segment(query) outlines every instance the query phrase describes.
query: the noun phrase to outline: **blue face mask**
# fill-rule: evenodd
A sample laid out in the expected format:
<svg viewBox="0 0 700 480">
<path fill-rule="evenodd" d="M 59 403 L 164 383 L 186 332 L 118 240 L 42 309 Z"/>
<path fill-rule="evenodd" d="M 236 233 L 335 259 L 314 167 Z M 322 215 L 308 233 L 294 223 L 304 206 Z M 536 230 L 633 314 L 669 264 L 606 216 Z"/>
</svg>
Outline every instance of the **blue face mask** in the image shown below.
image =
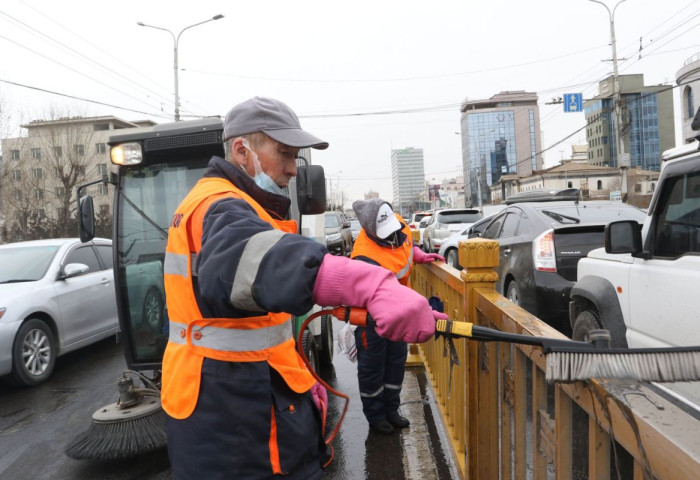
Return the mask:
<svg viewBox="0 0 700 480">
<path fill-rule="evenodd" d="M 247 139 L 244 138 L 242 144 L 250 152 L 253 159 L 253 163 L 255 171 L 254 182 L 262 189 L 271 193 L 288 197 L 288 192 L 286 188 L 283 188 L 278 185 L 262 170 L 260 162 L 256 153 L 251 149 Z"/>
</svg>

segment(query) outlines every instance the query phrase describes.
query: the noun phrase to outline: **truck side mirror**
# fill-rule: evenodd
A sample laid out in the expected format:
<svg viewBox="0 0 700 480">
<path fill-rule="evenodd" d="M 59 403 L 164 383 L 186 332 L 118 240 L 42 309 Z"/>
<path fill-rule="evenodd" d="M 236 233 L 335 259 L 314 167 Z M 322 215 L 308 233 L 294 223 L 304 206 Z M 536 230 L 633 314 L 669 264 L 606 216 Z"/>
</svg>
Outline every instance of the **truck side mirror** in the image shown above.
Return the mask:
<svg viewBox="0 0 700 480">
<path fill-rule="evenodd" d="M 642 249 L 641 227 L 639 223 L 633 220 L 620 221 L 612 222 L 605 227 L 604 239 L 605 251 L 608 253 L 629 253 L 636 256 Z"/>
<path fill-rule="evenodd" d="M 326 200 L 325 177 L 323 167 L 319 165 L 306 165 L 297 167 L 296 187 L 297 185 L 297 201 L 299 210 L 302 215 L 313 215 L 325 213 L 326 208 Z"/>
<path fill-rule="evenodd" d="M 95 235 L 95 225 L 93 199 L 89 194 L 84 196 L 80 197 L 78 210 L 79 232 L 80 239 L 82 243 L 92 240 Z"/>
</svg>

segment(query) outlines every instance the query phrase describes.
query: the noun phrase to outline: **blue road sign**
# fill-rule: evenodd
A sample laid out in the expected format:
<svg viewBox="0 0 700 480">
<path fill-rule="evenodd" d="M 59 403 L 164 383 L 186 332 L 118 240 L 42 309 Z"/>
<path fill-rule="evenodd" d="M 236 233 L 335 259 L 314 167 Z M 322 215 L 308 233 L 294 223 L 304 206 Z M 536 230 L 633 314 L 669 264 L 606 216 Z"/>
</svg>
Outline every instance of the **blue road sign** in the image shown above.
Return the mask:
<svg viewBox="0 0 700 480">
<path fill-rule="evenodd" d="M 583 99 L 582 93 L 565 93 L 563 96 L 564 112 L 579 112 L 583 111 Z"/>
</svg>

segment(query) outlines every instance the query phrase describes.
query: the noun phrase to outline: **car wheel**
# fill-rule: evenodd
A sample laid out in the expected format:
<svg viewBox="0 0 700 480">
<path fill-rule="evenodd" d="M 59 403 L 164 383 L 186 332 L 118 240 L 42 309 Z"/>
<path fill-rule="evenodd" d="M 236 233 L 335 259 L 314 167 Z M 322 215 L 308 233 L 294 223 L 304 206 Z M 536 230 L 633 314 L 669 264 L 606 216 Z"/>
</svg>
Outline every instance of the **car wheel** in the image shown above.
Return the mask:
<svg viewBox="0 0 700 480">
<path fill-rule="evenodd" d="M 573 328 L 572 339 L 575 340 L 587 342 L 588 340 L 588 335 L 591 330 L 601 329 L 602 325 L 599 319 L 597 312 L 589 310 L 584 310 L 578 314 L 574 322 Z"/>
<path fill-rule="evenodd" d="M 302 339 L 302 349 L 312 368 L 315 372 L 319 372 L 319 366 L 320 366 L 318 350 L 314 335 L 310 331 L 308 328 L 303 332 Z"/>
<path fill-rule="evenodd" d="M 332 320 L 330 315 L 323 315 L 321 318 L 321 332 L 320 341 L 321 339 L 320 357 L 321 363 L 328 365 L 332 364 L 334 352 L 334 344 Z"/>
<path fill-rule="evenodd" d="M 520 295 L 519 290 L 514 279 L 509 284 L 507 289 L 507 293 L 506 297 L 513 303 L 517 305 L 521 305 L 519 301 Z"/>
<path fill-rule="evenodd" d="M 458 258 L 458 253 L 457 249 L 452 248 L 447 252 L 446 259 L 446 263 L 456 269 L 460 270 L 463 268 L 459 265 Z"/>
<path fill-rule="evenodd" d="M 13 366 L 11 381 L 17 385 L 34 386 L 46 381 L 53 371 L 57 354 L 56 341 L 53 333 L 46 323 L 35 318 L 27 321 L 20 328 L 15 339 L 12 358 Z"/>
<path fill-rule="evenodd" d="M 160 293 L 156 287 L 151 287 L 146 294 L 143 303 L 142 318 L 142 322 L 154 331 L 160 332 L 162 330 L 163 322 L 163 300 Z"/>
</svg>

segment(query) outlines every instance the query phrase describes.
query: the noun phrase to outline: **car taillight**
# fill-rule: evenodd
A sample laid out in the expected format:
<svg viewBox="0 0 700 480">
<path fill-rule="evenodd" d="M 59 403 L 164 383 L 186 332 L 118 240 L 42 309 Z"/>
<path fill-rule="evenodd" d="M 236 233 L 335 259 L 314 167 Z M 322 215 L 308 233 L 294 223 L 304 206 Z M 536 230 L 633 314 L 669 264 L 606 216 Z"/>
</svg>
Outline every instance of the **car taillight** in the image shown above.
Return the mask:
<svg viewBox="0 0 700 480">
<path fill-rule="evenodd" d="M 533 257 L 535 269 L 539 271 L 552 272 L 557 272 L 556 263 L 555 249 L 552 229 L 543 233 L 533 240 Z"/>
<path fill-rule="evenodd" d="M 416 226 L 414 225 L 409 225 L 410 229 L 411 229 L 415 230 L 416 228 Z"/>
</svg>

